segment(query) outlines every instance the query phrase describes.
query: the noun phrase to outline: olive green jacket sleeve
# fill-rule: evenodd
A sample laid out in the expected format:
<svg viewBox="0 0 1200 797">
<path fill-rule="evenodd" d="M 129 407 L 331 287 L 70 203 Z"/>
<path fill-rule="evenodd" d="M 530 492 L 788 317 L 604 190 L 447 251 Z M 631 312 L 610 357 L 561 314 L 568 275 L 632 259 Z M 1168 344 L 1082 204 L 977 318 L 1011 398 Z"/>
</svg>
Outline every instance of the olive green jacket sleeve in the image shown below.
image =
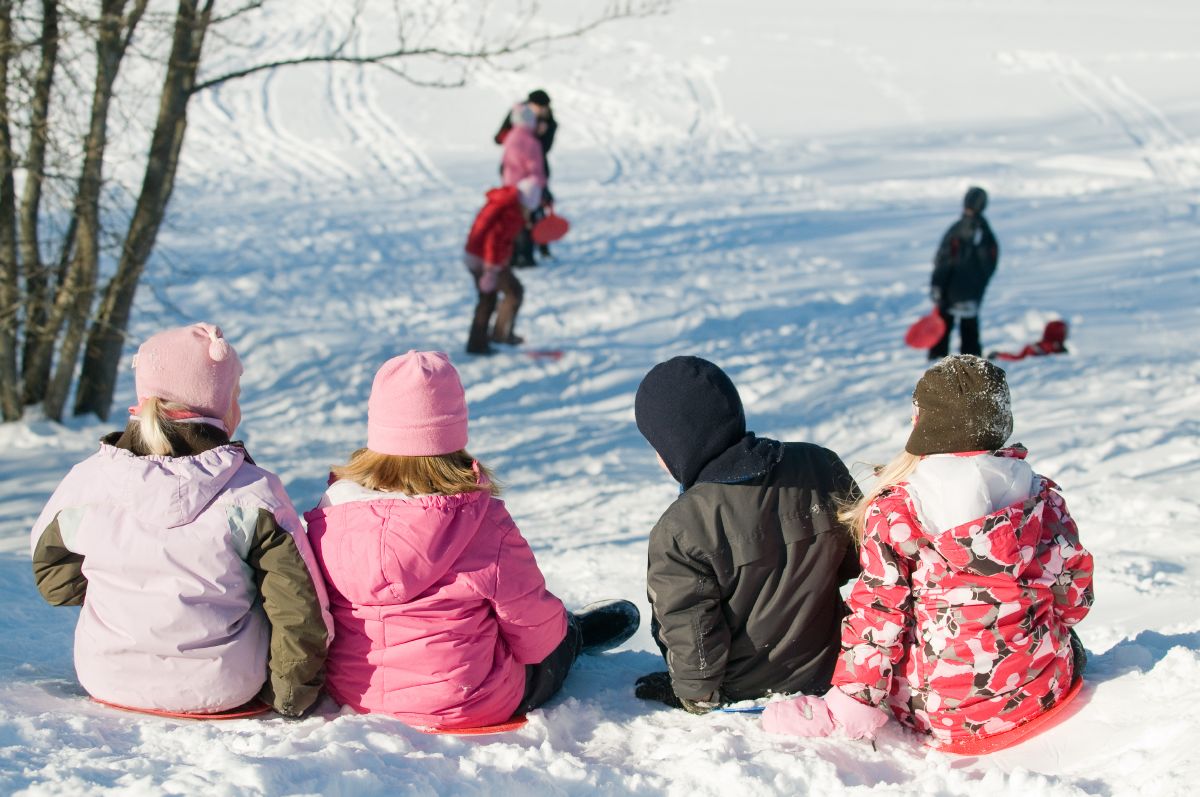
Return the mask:
<svg viewBox="0 0 1200 797">
<path fill-rule="evenodd" d="M 292 535 L 282 528 L 272 513 L 262 508 L 259 513 L 255 537 L 245 559 L 255 572 L 261 599 L 270 624 L 269 677 L 260 694 L 261 698 L 284 716 L 300 716 L 316 702 L 324 681 L 324 669 L 329 639 L 314 578 L 321 577 L 309 571 Z"/>
<path fill-rule="evenodd" d="M 59 521 L 61 515 L 57 515 L 42 532 L 34 549 L 32 563 L 35 582 L 40 593 L 49 604 L 56 606 L 79 606 L 83 604 L 87 588 L 87 579 L 82 570 L 84 556 L 68 549 L 64 541 Z"/>
</svg>

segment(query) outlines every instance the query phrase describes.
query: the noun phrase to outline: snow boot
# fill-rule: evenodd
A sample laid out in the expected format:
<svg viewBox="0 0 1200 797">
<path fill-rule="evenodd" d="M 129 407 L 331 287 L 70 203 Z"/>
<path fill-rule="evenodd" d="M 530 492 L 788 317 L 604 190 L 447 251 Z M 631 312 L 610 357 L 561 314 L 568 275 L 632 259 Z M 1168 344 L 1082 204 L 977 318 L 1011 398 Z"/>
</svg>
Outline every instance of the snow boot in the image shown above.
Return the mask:
<svg viewBox="0 0 1200 797">
<path fill-rule="evenodd" d="M 594 602 L 573 613 L 579 625 L 582 639 L 581 654 L 596 654 L 616 647 L 630 638 L 640 626 L 640 612 L 634 604 L 626 600 L 612 599 Z"/>
</svg>

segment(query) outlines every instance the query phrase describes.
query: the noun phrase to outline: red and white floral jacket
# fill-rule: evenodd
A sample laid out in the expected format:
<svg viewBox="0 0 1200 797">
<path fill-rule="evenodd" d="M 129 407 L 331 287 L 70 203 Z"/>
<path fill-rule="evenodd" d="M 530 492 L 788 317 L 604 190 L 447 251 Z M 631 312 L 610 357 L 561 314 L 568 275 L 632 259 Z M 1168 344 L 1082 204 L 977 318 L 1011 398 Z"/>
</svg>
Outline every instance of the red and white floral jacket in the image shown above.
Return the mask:
<svg viewBox="0 0 1200 797">
<path fill-rule="evenodd" d="M 1069 628 L 1086 615 L 1092 602 L 1092 557 L 1079 543 L 1077 529 L 1055 484 L 1015 461 L 1028 476 L 1023 499 L 940 531 L 928 521 L 933 496 L 926 495 L 924 511 L 915 485 L 907 482 L 891 488 L 870 505 L 860 554 L 862 573 L 847 601 L 851 612 L 842 625 L 842 651 L 832 684 L 865 704 L 887 705 L 901 722 L 942 742 L 996 734 L 1020 724 L 1052 706 L 1068 689 L 1074 676 Z M 977 456 L 1023 459 L 1026 451 L 1019 447 Z M 929 491 L 951 497 L 945 485 L 925 480 Z"/>
</svg>

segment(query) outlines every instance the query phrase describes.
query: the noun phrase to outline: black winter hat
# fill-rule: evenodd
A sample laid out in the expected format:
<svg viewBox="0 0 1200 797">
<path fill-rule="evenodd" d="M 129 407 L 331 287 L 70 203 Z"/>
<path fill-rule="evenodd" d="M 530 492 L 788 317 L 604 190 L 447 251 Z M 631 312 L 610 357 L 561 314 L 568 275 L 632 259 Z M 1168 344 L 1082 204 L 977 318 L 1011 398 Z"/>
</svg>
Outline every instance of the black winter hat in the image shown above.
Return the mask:
<svg viewBox="0 0 1200 797">
<path fill-rule="evenodd" d="M 1004 371 L 989 361 L 972 355 L 959 355 L 944 358 L 928 369 L 916 385 L 913 396 L 917 409 L 917 420 L 905 447 L 910 454 L 918 455 L 999 449 L 1006 443 L 1013 429 L 1010 394 Z"/>
<path fill-rule="evenodd" d="M 977 213 L 982 213 L 986 207 L 988 199 L 985 189 L 975 186 L 969 188 L 964 197 L 963 203 L 963 207 L 972 210 Z"/>
<path fill-rule="evenodd" d="M 638 429 L 661 457 L 673 476 L 685 489 L 691 487 L 706 465 L 747 436 L 745 414 L 739 394 L 729 377 L 715 364 L 695 356 L 678 356 L 657 365 L 642 379 L 635 396 L 635 418 Z"/>
<path fill-rule="evenodd" d="M 548 94 L 543 89 L 535 89 L 528 94 L 527 101 L 540 106 L 549 106 L 551 102 Z"/>
</svg>

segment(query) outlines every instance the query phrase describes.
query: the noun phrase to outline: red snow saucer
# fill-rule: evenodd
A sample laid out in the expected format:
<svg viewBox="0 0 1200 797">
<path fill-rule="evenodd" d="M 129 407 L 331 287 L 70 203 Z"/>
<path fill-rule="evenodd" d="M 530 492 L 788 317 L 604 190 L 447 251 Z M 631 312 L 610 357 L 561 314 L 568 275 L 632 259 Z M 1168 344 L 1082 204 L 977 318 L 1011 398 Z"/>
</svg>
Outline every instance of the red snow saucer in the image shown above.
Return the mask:
<svg viewBox="0 0 1200 797">
<path fill-rule="evenodd" d="M 194 720 L 207 720 L 211 721 L 239 719 L 256 716 L 272 711 L 270 706 L 256 699 L 234 708 L 219 712 L 211 713 L 181 712 L 144 708 L 136 708 L 112 703 L 92 697 L 93 701 L 102 705 L 124 711 L 154 716 Z"/>
<path fill-rule="evenodd" d="M 919 349 L 928 349 L 934 346 L 945 334 L 947 325 L 935 306 L 931 312 L 914 323 L 908 330 L 905 336 L 905 342 L 908 346 Z"/>
<path fill-rule="evenodd" d="M 531 232 L 531 236 L 534 242 L 540 245 L 545 245 L 558 240 L 565 236 L 570 229 L 570 225 L 567 219 L 561 216 L 552 213 L 545 216 L 534 225 Z"/>
<path fill-rule="evenodd" d="M 1021 724 L 1007 731 L 979 738 L 966 738 L 935 746 L 939 751 L 958 755 L 983 755 L 999 751 L 1013 746 L 1041 733 L 1068 718 L 1071 714 L 1064 709 L 1077 697 L 1083 683 L 1082 678 L 1076 678 L 1070 688 L 1057 703 L 1048 710 Z"/>
<path fill-rule="evenodd" d="M 503 722 L 492 725 L 469 728 L 421 728 L 420 730 L 425 733 L 435 735 L 486 735 L 497 734 L 516 730 L 527 724 L 527 719 L 524 715 L 520 715 Z"/>
</svg>

